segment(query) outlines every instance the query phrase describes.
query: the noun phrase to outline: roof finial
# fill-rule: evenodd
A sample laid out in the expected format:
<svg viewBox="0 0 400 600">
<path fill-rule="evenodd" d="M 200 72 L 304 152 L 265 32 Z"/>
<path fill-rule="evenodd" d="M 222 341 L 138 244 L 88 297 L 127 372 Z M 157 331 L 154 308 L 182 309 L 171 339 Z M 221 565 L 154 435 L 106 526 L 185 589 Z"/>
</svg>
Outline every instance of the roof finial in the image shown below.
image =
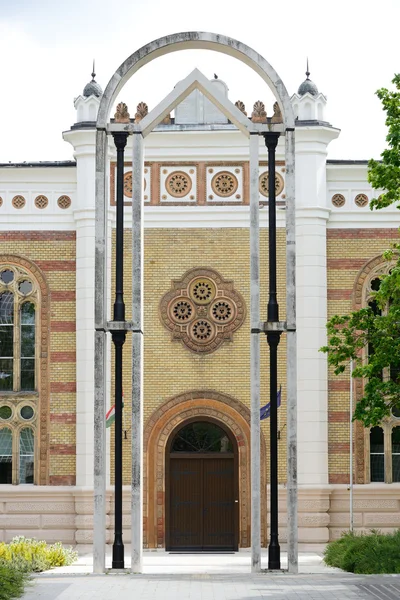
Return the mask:
<svg viewBox="0 0 400 600">
<path fill-rule="evenodd" d="M 306 76 L 308 80 L 310 75 L 309 68 L 309 61 L 307 56 L 307 65 Z"/>
<path fill-rule="evenodd" d="M 96 75 L 95 70 L 95 59 L 93 59 L 93 70 L 91 76 L 92 76 L 92 80 L 94 80 Z"/>
</svg>

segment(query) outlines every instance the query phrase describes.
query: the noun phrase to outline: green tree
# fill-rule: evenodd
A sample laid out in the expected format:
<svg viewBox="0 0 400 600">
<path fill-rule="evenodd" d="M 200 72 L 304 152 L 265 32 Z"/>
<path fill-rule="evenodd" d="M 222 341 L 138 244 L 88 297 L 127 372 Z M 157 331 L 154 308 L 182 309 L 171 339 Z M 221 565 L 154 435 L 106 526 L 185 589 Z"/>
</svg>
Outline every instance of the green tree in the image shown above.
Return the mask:
<svg viewBox="0 0 400 600">
<path fill-rule="evenodd" d="M 371 210 L 384 208 L 394 203 L 400 208 L 399 201 L 400 203 L 400 74 L 396 74 L 392 82 L 396 88 L 394 92 L 384 88 L 379 89 L 376 93 L 382 103 L 383 109 L 386 113 L 386 119 L 385 123 L 388 128 L 388 132 L 386 139 L 388 146 L 381 154 L 382 161 L 378 161 L 371 159 L 368 166 L 368 179 L 373 188 L 384 191 L 379 197 L 372 200 L 370 206 Z"/>
<path fill-rule="evenodd" d="M 328 355 L 328 364 L 332 366 L 336 375 L 343 373 L 348 366 L 350 359 L 354 361 L 353 377 L 365 378 L 364 395 L 357 403 L 353 419 L 360 420 L 366 427 L 379 424 L 385 416 L 389 415 L 393 407 L 400 407 L 400 244 L 395 244 L 392 249 L 385 252 L 382 257 L 394 264 L 389 273 L 381 276 L 379 288 L 373 295 L 374 304 L 344 316 L 335 315 L 327 323 L 328 343 L 320 350 Z M 381 153 L 382 161 L 370 160 L 368 167 L 368 179 L 374 189 L 385 191 L 371 201 L 371 210 L 383 208 L 395 203 L 400 209 L 400 74 L 393 79 L 396 90 L 392 91 L 382 88 L 376 92 L 386 113 L 387 137 L 388 148 Z"/>
</svg>

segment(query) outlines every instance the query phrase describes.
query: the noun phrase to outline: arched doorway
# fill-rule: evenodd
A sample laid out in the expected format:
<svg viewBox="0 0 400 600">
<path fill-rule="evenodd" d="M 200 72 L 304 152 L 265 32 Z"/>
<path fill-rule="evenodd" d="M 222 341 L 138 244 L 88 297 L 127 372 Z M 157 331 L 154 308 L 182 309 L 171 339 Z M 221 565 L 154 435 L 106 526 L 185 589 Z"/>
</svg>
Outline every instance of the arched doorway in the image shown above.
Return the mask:
<svg viewBox="0 0 400 600">
<path fill-rule="evenodd" d="M 238 452 L 236 440 L 232 433 L 219 422 L 204 417 L 199 420 L 192 419 L 174 430 L 169 439 L 166 450 L 166 549 L 174 551 L 219 551 L 224 550 L 237 551 L 239 534 Z"/>
</svg>

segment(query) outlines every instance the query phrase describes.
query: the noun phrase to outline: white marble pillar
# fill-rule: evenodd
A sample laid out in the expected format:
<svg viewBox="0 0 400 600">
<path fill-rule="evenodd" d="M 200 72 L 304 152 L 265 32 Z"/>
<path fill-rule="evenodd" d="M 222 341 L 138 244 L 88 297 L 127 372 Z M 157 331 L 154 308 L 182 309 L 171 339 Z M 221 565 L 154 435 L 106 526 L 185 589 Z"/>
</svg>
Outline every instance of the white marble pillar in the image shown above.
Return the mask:
<svg viewBox="0 0 400 600">
<path fill-rule="evenodd" d="M 300 486 L 324 485 L 328 483 L 328 437 L 327 364 L 326 355 L 320 353 L 318 349 L 326 343 L 327 298 L 326 227 L 329 212 L 326 201 L 326 165 L 327 147 L 330 141 L 338 136 L 338 129 L 318 125 L 296 127 L 296 227 L 297 265 L 296 269 L 297 283 L 297 325 L 298 355 L 297 371 L 298 391 L 298 482 Z"/>
<path fill-rule="evenodd" d="M 74 217 L 76 224 L 76 486 L 93 486 L 93 462 L 94 434 L 93 430 L 94 404 L 94 284 L 95 250 L 95 130 L 77 129 L 64 133 L 64 138 L 74 146 L 74 156 L 77 162 L 77 205 L 74 211 Z"/>
</svg>

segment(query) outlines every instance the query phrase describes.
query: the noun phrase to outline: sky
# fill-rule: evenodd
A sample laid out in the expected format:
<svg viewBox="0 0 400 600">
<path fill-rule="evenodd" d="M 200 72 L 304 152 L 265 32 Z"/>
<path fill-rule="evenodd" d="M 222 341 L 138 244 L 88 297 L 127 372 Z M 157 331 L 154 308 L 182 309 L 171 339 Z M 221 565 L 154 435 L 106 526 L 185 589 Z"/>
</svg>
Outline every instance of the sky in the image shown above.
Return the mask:
<svg viewBox="0 0 400 600">
<path fill-rule="evenodd" d="M 379 87 L 390 87 L 394 74 L 400 71 L 400 53 L 398 45 L 398 24 L 400 20 L 400 0 L 287 0 L 283 3 L 269 0 L 247 4 L 244 0 L 128 0 L 118 3 L 106 0 L 0 0 L 0 162 L 8 162 L 73 159 L 73 149 L 61 136 L 77 120 L 73 102 L 91 78 L 92 60 L 96 60 L 96 80 L 104 89 L 114 72 L 125 59 L 142 46 L 159 37 L 183 31 L 209 31 L 233 37 L 250 46 L 266 58 L 282 79 L 291 96 L 305 78 L 306 60 L 308 56 L 312 79 L 327 98 L 327 120 L 342 133 L 329 147 L 329 158 L 356 159 L 378 158 L 385 146 L 385 116 L 375 92 Z M 176 53 L 157 59 L 134 75 L 122 91 L 118 99 L 127 102 L 132 117 L 139 101 L 145 101 L 151 110 L 176 84 L 196 67 L 211 79 L 215 73 L 228 84 L 230 101 L 243 100 L 250 115 L 255 100 L 263 100 L 270 116 L 274 100 L 266 85 L 252 70 L 233 58 L 215 52 L 190 50 Z"/>
</svg>

